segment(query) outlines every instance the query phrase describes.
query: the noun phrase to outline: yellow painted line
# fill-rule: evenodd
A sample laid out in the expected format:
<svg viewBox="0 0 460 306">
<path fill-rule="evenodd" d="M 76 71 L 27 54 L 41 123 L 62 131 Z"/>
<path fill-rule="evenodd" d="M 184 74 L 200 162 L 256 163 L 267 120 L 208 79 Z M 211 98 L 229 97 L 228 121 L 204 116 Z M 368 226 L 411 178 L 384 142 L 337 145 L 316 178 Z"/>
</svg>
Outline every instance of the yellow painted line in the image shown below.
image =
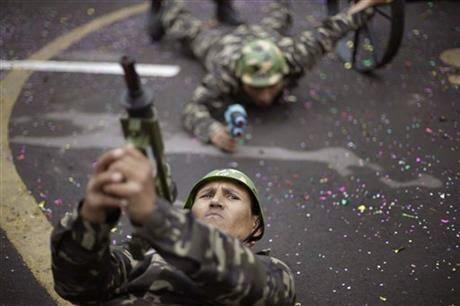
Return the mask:
<svg viewBox="0 0 460 306">
<path fill-rule="evenodd" d="M 23 87 L 33 72 L 29 71 L 11 71 L 0 83 L 0 188 L 0 226 L 5 231 L 7 236 L 22 257 L 24 261 L 39 283 L 45 288 L 53 299 L 60 305 L 68 305 L 70 304 L 58 297 L 54 290 L 51 272 L 51 258 L 49 244 L 52 227 L 40 210 L 35 200 L 29 193 L 27 188 L 19 176 L 14 165 L 8 138 L 8 125 L 10 116 L 15 103 Z M 134 15 L 144 12 L 148 6 L 148 2 L 130 6 L 102 16 L 56 39 L 29 57 L 28 60 L 48 60 L 91 33 L 101 28 Z"/>
</svg>

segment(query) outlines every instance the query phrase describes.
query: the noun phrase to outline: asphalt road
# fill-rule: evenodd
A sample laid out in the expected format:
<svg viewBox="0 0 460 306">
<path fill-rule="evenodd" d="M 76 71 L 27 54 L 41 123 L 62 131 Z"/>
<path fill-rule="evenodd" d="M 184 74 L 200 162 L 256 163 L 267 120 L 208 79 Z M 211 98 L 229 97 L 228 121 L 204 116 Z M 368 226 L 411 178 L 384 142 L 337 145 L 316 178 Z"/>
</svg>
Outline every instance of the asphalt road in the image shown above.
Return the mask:
<svg viewBox="0 0 460 306">
<path fill-rule="evenodd" d="M 460 187 L 460 122 L 459 85 L 449 81 L 449 76 L 460 74 L 460 68 L 442 61 L 439 56 L 446 50 L 460 47 L 460 3 L 451 0 L 408 3 L 404 37 L 400 52 L 390 65 L 368 77 L 347 69 L 333 54 L 326 57 L 302 81 L 294 92 L 298 102 L 287 105 L 279 105 L 267 111 L 249 110 L 250 124 L 247 142 L 235 155 L 227 155 L 188 137 L 181 129 L 180 112 L 204 73 L 200 65 L 181 51 L 171 40 L 151 45 L 144 31 L 145 16 L 141 14 L 123 20 L 89 34 L 52 59 L 62 61 L 96 61 L 117 62 L 122 54 L 132 55 L 138 62 L 180 66 L 180 74 L 171 78 L 142 78 L 144 86 L 154 90 L 172 172 L 179 187 L 179 199 L 183 200 L 196 179 L 216 167 L 236 167 L 248 173 L 258 185 L 268 219 L 266 235 L 257 248 L 272 248 L 272 254 L 289 264 L 295 274 L 299 302 L 303 305 L 459 305 L 460 300 L 458 271 L 460 267 L 458 213 Z M 119 103 L 124 85 L 122 76 L 73 73 L 35 72 L 22 89 L 9 121 L 9 135 L 13 161 L 20 176 L 51 224 L 55 224 L 82 196 L 93 163 L 103 151 L 123 143 L 118 118 L 124 113 Z M 54 39 L 87 22 L 127 5 L 126 1 L 43 1 L 39 2 L 3 1 L 0 16 L 0 56 L 2 60 L 24 59 Z M 39 305 L 54 305 L 52 301 L 35 282 L 2 232 L 2 275 L 0 305 L 30 305 L 30 297 Z M 313 25 L 325 16 L 323 1 L 294 1 L 294 34 Z M 246 20 L 256 22 L 262 15 L 264 1 L 237 1 L 236 5 Z M 204 19 L 211 18 L 213 5 L 207 1 L 189 1 L 188 5 L 193 13 Z M 122 220 L 113 236 L 114 241 L 124 240 L 130 232 L 129 224 Z M 1 70 L 1 78 L 9 72 Z"/>
</svg>

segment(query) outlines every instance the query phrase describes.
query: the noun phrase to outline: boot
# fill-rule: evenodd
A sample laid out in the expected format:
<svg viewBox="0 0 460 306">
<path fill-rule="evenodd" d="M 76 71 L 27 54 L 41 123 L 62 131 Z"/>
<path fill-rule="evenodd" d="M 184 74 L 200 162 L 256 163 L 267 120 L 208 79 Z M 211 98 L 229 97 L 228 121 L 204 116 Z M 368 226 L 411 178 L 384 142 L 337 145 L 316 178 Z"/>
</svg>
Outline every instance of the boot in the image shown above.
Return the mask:
<svg viewBox="0 0 460 306">
<path fill-rule="evenodd" d="M 161 19 L 163 11 L 162 0 L 151 0 L 151 4 L 150 11 L 148 14 L 147 32 L 150 37 L 151 41 L 154 42 L 160 41 L 165 34 L 165 30 L 161 22 Z"/>
<path fill-rule="evenodd" d="M 215 1 L 217 5 L 216 10 L 216 17 L 219 22 L 228 24 L 229 25 L 236 26 L 242 24 L 242 21 L 238 13 L 234 8 L 232 4 L 232 0 L 213 0 Z"/>
</svg>

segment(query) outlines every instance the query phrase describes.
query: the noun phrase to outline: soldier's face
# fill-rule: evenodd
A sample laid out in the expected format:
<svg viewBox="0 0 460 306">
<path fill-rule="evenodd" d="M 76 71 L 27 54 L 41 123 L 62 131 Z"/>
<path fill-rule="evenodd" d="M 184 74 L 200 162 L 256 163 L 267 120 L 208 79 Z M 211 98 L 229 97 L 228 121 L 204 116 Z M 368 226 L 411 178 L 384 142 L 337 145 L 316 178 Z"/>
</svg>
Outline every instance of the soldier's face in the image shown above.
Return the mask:
<svg viewBox="0 0 460 306">
<path fill-rule="evenodd" d="M 192 209 L 193 215 L 201 222 L 214 226 L 227 234 L 240 240 L 247 238 L 257 226 L 257 216 L 253 216 L 251 210 L 251 199 L 249 194 L 244 187 L 240 186 L 229 181 L 215 181 L 204 185 L 197 193 Z"/>
<path fill-rule="evenodd" d="M 258 107 L 266 108 L 272 105 L 277 97 L 283 89 L 284 85 L 283 79 L 277 83 L 271 86 L 265 87 L 254 87 L 243 83 L 243 88 L 246 93 Z"/>
</svg>

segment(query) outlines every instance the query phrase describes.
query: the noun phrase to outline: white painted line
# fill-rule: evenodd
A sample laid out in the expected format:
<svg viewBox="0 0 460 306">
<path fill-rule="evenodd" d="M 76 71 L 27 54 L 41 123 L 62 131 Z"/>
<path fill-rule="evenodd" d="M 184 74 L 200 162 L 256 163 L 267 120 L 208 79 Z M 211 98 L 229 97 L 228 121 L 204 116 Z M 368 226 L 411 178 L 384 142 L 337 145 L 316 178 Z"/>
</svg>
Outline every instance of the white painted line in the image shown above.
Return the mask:
<svg viewBox="0 0 460 306">
<path fill-rule="evenodd" d="M 41 71 L 60 72 L 80 73 L 103 74 L 111 74 L 120 75 L 124 73 L 119 63 L 103 62 L 82 62 L 60 61 L 46 61 L 24 60 L 0 60 L 0 70 L 10 70 L 15 69 Z M 136 64 L 136 70 L 140 76 L 147 77 L 172 77 L 178 74 L 180 67 L 175 65 L 162 65 L 140 64 Z"/>
</svg>

